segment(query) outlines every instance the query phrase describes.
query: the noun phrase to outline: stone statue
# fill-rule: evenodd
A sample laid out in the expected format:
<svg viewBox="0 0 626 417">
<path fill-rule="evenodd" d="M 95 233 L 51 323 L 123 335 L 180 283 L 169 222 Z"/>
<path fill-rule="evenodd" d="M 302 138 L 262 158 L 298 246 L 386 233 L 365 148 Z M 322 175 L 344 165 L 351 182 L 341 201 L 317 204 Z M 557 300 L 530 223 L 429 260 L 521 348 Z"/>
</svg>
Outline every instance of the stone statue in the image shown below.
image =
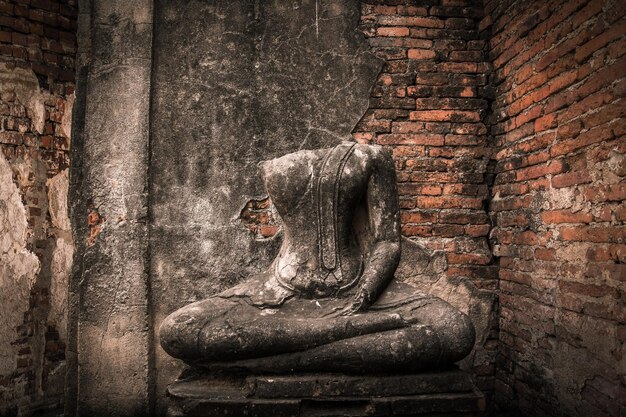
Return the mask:
<svg viewBox="0 0 626 417">
<path fill-rule="evenodd" d="M 160 328 L 161 345 L 167 353 L 191 365 L 214 369 L 236 369 L 258 372 L 320 371 L 354 373 L 381 372 L 411 372 L 442 368 L 464 358 L 474 346 L 474 327 L 467 316 L 439 298 L 422 293 L 410 286 L 392 279 L 400 258 L 400 236 L 399 211 L 395 170 L 390 153 L 381 147 L 344 142 L 332 148 L 299 151 L 260 164 L 266 189 L 283 221 L 284 239 L 279 254 L 267 270 L 222 293 L 179 309 L 166 318 Z"/>
</svg>

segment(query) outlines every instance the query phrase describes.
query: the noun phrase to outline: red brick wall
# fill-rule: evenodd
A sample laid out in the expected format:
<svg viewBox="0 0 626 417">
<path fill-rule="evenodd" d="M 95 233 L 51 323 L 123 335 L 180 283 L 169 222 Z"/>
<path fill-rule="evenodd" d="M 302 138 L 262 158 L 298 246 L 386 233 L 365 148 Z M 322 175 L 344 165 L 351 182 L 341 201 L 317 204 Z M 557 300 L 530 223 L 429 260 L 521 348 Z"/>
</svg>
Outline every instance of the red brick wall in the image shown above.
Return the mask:
<svg viewBox="0 0 626 417">
<path fill-rule="evenodd" d="M 478 23 L 482 15 L 482 7 L 469 0 L 416 2 L 391 0 L 373 4 L 363 3 L 361 23 L 375 54 L 385 59 L 386 63 L 372 92 L 369 109 L 353 133 L 359 142 L 387 145 L 393 148 L 397 166 L 402 213 L 403 235 L 420 240 L 432 249 L 445 250 L 448 255 L 448 275 L 470 277 L 479 288 L 496 289 L 495 274 L 485 237 L 489 231 L 489 222 L 485 210 L 485 201 L 488 195 L 486 169 L 489 156 L 485 118 L 487 106 L 483 91 L 488 81 L 489 64 L 485 61 L 483 50 L 485 42 L 478 37 Z"/>
<path fill-rule="evenodd" d="M 0 54 L 4 62 L 11 61 L 19 66 L 32 68 L 40 79 L 43 87 L 47 87 L 52 91 L 61 95 L 73 93 L 74 71 L 74 59 L 76 47 L 76 21 L 77 9 L 76 0 L 1 0 L 0 5 Z"/>
<path fill-rule="evenodd" d="M 494 66 L 493 86 L 495 90 L 491 124 L 496 165 L 490 212 L 494 225 L 491 235 L 494 254 L 499 259 L 500 297 L 500 339 L 496 394 L 502 408 L 521 409 L 522 415 L 619 416 L 619 397 L 624 398 L 626 361 L 624 349 L 626 338 L 625 316 L 626 208 L 625 110 L 626 70 L 626 5 L 620 1 L 575 0 L 535 1 L 487 0 L 485 4 L 486 17 L 481 23 L 484 37 L 490 38 L 490 57 Z"/>
<path fill-rule="evenodd" d="M 490 64 L 485 60 L 486 41 L 479 37 L 479 23 L 484 15 L 481 1 L 463 0 L 408 1 L 381 0 L 362 2 L 361 26 L 375 54 L 385 59 L 385 64 L 371 93 L 370 108 L 352 133 L 358 142 L 386 145 L 392 147 L 398 176 L 403 235 L 432 249 L 444 251 L 447 258 L 447 275 L 451 280 L 468 279 L 479 288 L 494 291 L 497 287 L 497 274 L 487 239 L 491 225 L 486 210 L 490 177 L 488 170 L 491 152 L 488 139 L 488 129 L 485 123 L 488 108 Z M 484 344 L 485 349 L 473 361 L 473 371 L 480 388 L 489 394 L 492 389 L 497 336 L 495 331 Z"/>
<path fill-rule="evenodd" d="M 51 313 L 51 304 L 67 302 L 51 297 L 54 290 L 52 281 L 67 271 L 52 270 L 61 267 L 54 255 L 61 239 L 71 242 L 70 230 L 63 230 L 51 219 L 50 194 L 55 192 L 48 180 L 63 172 L 69 165 L 69 129 L 74 87 L 74 60 L 76 48 L 76 21 L 77 9 L 76 0 L 0 0 L 0 78 L 0 92 L 0 150 L 12 166 L 14 182 L 18 186 L 28 217 L 27 247 L 39 260 L 40 267 L 30 291 L 30 300 L 26 301 L 24 317 L 22 323 L 14 323 L 14 332 L 0 337 L 9 338 L 16 351 L 14 372 L 0 376 L 0 413 L 25 413 L 59 403 L 62 397 L 65 352 L 64 341 L 60 335 L 65 333 L 65 323 L 56 321 L 57 316 Z M 16 290 L 3 287 L 0 291 Z M 36 107 L 35 100 L 42 106 Z"/>
</svg>

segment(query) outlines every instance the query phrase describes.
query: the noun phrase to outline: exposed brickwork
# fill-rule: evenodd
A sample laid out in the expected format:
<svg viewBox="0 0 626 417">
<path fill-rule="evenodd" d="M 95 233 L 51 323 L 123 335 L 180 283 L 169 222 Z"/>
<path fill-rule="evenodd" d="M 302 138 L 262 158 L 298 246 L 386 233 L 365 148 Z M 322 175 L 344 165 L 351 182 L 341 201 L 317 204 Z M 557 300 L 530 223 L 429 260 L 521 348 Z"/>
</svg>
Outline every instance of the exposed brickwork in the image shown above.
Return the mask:
<svg viewBox="0 0 626 417">
<path fill-rule="evenodd" d="M 617 416 L 625 412 L 623 404 L 626 362 L 624 347 L 626 336 L 625 318 L 626 234 L 624 202 L 626 195 L 626 136 L 624 93 L 626 86 L 626 8 L 623 2 L 598 0 L 532 1 L 489 0 L 485 2 L 486 18 L 480 23 L 485 37 L 490 37 L 490 52 L 494 67 L 493 135 L 496 165 L 490 212 L 494 225 L 492 233 L 494 255 L 499 258 L 500 298 L 500 342 L 496 394 L 500 406 L 526 415 L 567 416 Z"/>
<path fill-rule="evenodd" d="M 49 194 L 51 185 L 46 183 L 69 166 L 70 126 L 74 87 L 74 58 L 76 47 L 75 37 L 77 8 L 75 0 L 0 0 L 0 116 L 0 148 L 10 163 L 29 217 L 28 247 L 39 258 L 40 268 L 30 294 L 30 304 L 22 322 L 12 335 L 0 335 L 9 338 L 18 351 L 15 373 L 0 376 L 0 413 L 26 413 L 60 403 L 63 391 L 63 370 L 65 343 L 60 334 L 65 334 L 65 323 L 55 322 L 50 304 L 62 301 L 52 298 L 52 293 L 58 290 L 51 281 L 62 271 L 58 271 L 59 239 L 72 240 L 68 230 L 61 230 L 55 218 Z"/>
<path fill-rule="evenodd" d="M 10 59 L 18 65 L 28 65 L 37 75 L 40 79 L 42 86 L 49 87 L 52 92 L 62 95 L 72 93 L 65 90 L 65 83 L 74 83 L 74 58 L 76 47 L 76 19 L 77 11 L 76 0 L 1 0 L 0 5 L 0 55 L 5 59 Z"/>
<path fill-rule="evenodd" d="M 247 227 L 256 239 L 264 239 L 272 237 L 278 232 L 280 227 L 269 197 L 258 200 L 250 200 L 241 211 L 240 218 L 245 227 Z"/>
<path fill-rule="evenodd" d="M 372 92 L 370 108 L 355 130 L 354 135 L 357 141 L 392 146 L 397 166 L 402 212 L 403 235 L 420 241 L 433 249 L 444 250 L 448 253 L 449 276 L 470 277 L 479 288 L 496 289 L 495 274 L 486 240 L 489 230 L 489 223 L 484 204 L 488 194 L 486 171 L 489 154 L 487 131 L 484 121 L 488 105 L 484 90 L 488 80 L 489 65 L 485 60 L 483 50 L 485 42 L 479 38 L 478 23 L 483 13 L 479 3 L 471 1 L 402 2 L 390 0 L 373 4 L 363 3 L 361 23 L 375 54 L 385 59 L 386 63 Z"/>
<path fill-rule="evenodd" d="M 487 170 L 491 152 L 485 122 L 488 106 L 488 76 L 491 68 L 484 54 L 486 42 L 479 37 L 479 23 L 483 15 L 482 3 L 475 1 L 389 1 L 362 2 L 361 28 L 368 38 L 374 53 L 385 59 L 385 64 L 371 95 L 370 108 L 353 132 L 358 142 L 392 146 L 398 174 L 403 235 L 419 242 L 432 249 L 445 251 L 448 263 L 447 274 L 452 279 L 469 278 L 478 288 L 495 290 L 497 286 L 497 271 L 493 265 L 487 239 L 490 227 L 486 209 L 489 179 Z M 474 361 L 474 374 L 481 388 L 488 393 L 492 390 L 497 336 L 495 332 L 485 344 L 488 354 Z"/>
</svg>

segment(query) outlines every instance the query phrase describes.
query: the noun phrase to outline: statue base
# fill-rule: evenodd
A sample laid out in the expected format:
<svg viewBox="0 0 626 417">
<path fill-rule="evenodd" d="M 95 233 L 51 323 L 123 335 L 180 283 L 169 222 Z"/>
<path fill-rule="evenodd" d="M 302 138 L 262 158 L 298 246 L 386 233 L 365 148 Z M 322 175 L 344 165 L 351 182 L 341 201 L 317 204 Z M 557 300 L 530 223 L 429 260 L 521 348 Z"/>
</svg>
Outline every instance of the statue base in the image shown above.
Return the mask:
<svg viewBox="0 0 626 417">
<path fill-rule="evenodd" d="M 455 369 L 441 372 L 418 374 L 392 375 L 371 375 L 361 376 L 338 374 L 256 375 L 215 374 L 185 375 L 168 387 L 167 394 L 169 398 L 168 417 L 203 417 L 224 416 L 279 417 L 380 416 L 424 416 L 433 414 L 458 417 L 481 416 L 485 409 L 485 399 L 466 372 Z"/>
</svg>

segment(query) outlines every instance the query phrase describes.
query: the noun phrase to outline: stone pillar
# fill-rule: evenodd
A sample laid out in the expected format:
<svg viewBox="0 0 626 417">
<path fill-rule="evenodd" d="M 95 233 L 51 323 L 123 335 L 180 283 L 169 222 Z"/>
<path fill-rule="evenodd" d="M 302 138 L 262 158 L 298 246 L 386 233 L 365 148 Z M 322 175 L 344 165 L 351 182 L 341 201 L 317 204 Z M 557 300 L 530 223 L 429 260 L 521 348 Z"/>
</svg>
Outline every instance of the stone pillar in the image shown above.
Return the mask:
<svg viewBox="0 0 626 417">
<path fill-rule="evenodd" d="M 72 218 L 75 242 L 77 247 L 70 289 L 70 331 L 68 351 L 69 364 L 66 415 L 113 415 L 141 416 L 151 414 L 150 366 L 152 345 L 148 310 L 149 272 L 148 253 L 147 198 L 149 155 L 149 113 L 153 6 L 151 0 L 85 0 L 80 3 L 77 99 L 74 114 L 71 185 Z"/>
</svg>

